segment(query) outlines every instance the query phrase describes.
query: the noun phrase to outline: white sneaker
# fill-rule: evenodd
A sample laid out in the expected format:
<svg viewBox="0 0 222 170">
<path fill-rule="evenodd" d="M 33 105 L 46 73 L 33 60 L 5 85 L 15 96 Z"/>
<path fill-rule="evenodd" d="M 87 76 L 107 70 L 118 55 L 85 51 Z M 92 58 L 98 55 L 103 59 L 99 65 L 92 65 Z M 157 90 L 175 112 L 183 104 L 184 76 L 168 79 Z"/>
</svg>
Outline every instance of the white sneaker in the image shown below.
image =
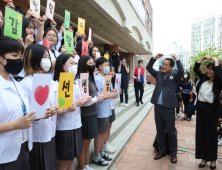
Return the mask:
<svg viewBox="0 0 222 170">
<path fill-rule="evenodd" d="M 114 147 L 109 145 L 107 146 L 109 147 L 115 151 L 118 150 Z"/>
<path fill-rule="evenodd" d="M 116 152 L 110 147 L 108 146 L 110 145 L 105 144 L 103 150 L 104 148 L 104 152 L 110 154 L 112 154 Z"/>
<path fill-rule="evenodd" d="M 180 115 L 181 114 L 177 113 L 177 117 L 180 117 Z"/>
<path fill-rule="evenodd" d="M 97 170 L 99 169 L 94 169 L 91 167 L 89 167 L 89 170 Z"/>
<path fill-rule="evenodd" d="M 175 116 L 176 120 L 178 118 L 176 114 Z"/>
<path fill-rule="evenodd" d="M 123 102 L 122 104 L 121 102 L 119 106 L 123 106 Z"/>
<path fill-rule="evenodd" d="M 222 139 L 219 143 L 218 141 L 218 146 L 222 146 Z"/>
<path fill-rule="evenodd" d="M 127 107 L 128 105 L 129 104 L 125 104 L 124 107 Z"/>
</svg>

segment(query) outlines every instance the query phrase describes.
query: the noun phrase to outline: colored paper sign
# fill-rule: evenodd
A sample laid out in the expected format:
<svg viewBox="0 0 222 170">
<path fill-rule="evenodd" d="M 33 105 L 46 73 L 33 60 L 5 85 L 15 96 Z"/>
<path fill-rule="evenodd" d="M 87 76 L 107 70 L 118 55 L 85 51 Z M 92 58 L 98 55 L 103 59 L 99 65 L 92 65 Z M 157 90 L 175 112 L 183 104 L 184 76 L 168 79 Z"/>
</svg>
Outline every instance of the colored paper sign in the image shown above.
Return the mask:
<svg viewBox="0 0 222 170">
<path fill-rule="evenodd" d="M 109 59 L 109 55 L 105 54 L 104 55 L 104 59 L 105 57 L 108 61 Z"/>
<path fill-rule="evenodd" d="M 36 18 L 39 18 L 40 16 L 40 0 L 30 0 L 30 10 L 31 8 L 33 12 L 33 16 Z"/>
<path fill-rule="evenodd" d="M 43 40 L 43 44 L 41 45 L 45 46 L 49 51 L 50 46 L 50 42 L 45 38 Z"/>
<path fill-rule="evenodd" d="M 72 54 L 73 54 L 74 45 L 73 34 L 73 33 L 66 30 L 64 30 L 64 43 L 66 47 L 67 51 L 67 53 Z"/>
<path fill-rule="evenodd" d="M 108 97 L 110 91 L 111 81 L 112 76 L 110 75 L 106 75 L 105 80 L 104 86 L 102 94 L 106 97 Z"/>
<path fill-rule="evenodd" d="M 78 31 L 80 31 L 80 34 L 84 34 L 85 30 L 85 20 L 81 18 L 78 18 Z"/>
<path fill-rule="evenodd" d="M 68 29 L 70 25 L 70 12 L 66 10 L 65 11 L 65 17 L 64 22 L 64 26 Z"/>
<path fill-rule="evenodd" d="M 121 74 L 117 73 L 116 72 L 115 86 L 116 91 L 117 89 L 117 93 L 119 93 L 120 88 L 121 84 Z"/>
<path fill-rule="evenodd" d="M 46 108 L 48 107 L 49 103 L 49 98 L 51 83 L 51 75 L 49 74 L 34 74 L 33 77 L 33 83 L 32 87 L 31 100 L 30 111 L 36 111 L 35 116 L 37 116 L 37 119 L 46 117 L 45 116 Z"/>
<path fill-rule="evenodd" d="M 53 20 L 55 7 L 55 2 L 52 0 L 47 0 L 46 13 L 45 13 L 48 18 L 52 20 Z"/>
<path fill-rule="evenodd" d="M 74 78 L 74 73 L 60 73 L 59 87 L 58 98 L 58 104 L 60 109 L 63 109 L 71 107 L 71 105 L 73 102 L 73 94 Z"/>
<path fill-rule="evenodd" d="M 16 39 L 19 37 L 22 37 L 22 25 L 23 15 L 17 12 L 6 6 L 5 9 L 5 16 L 4 31 L 4 35 Z"/>
<path fill-rule="evenodd" d="M 84 41 L 82 41 L 82 49 L 81 56 L 88 55 L 88 43 Z"/>
<path fill-rule="evenodd" d="M 4 0 L 5 2 L 10 3 L 12 1 L 10 0 Z"/>
<path fill-rule="evenodd" d="M 96 59 L 98 59 L 102 56 L 100 56 L 100 52 L 96 52 Z"/>
<path fill-rule="evenodd" d="M 92 36 L 92 32 L 91 28 L 89 28 L 88 41 L 91 42 Z"/>
<path fill-rule="evenodd" d="M 88 82 L 88 78 L 89 74 L 87 73 L 81 73 L 80 76 L 80 95 L 82 98 L 83 96 L 86 101 L 86 99 L 89 95 L 89 93 L 88 88 L 89 90 Z"/>
</svg>

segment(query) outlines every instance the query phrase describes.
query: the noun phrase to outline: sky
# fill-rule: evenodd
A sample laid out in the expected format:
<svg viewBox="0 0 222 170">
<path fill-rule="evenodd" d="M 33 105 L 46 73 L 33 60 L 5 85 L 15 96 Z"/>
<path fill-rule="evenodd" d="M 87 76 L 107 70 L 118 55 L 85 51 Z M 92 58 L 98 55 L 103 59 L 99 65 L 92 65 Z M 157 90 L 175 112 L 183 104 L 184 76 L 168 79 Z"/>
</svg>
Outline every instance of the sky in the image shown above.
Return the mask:
<svg viewBox="0 0 222 170">
<path fill-rule="evenodd" d="M 190 51 L 191 41 L 191 21 L 205 16 L 211 14 L 218 12 L 222 12 L 222 0 L 150 0 L 153 10 L 153 35 L 154 49 L 153 54 L 160 53 L 167 55 L 169 52 L 168 47 L 171 42 L 176 42 L 184 46 L 184 51 Z"/>
</svg>

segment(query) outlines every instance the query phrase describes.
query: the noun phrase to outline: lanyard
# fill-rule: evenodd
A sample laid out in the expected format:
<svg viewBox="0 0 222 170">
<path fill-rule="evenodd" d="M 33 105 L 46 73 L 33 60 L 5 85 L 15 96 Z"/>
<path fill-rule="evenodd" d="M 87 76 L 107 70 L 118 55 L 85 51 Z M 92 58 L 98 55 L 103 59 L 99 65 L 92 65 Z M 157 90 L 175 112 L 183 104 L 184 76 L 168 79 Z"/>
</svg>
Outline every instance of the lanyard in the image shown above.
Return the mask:
<svg viewBox="0 0 222 170">
<path fill-rule="evenodd" d="M 22 106 L 23 116 L 26 116 L 27 114 L 27 112 L 25 104 L 21 97 L 17 88 L 13 80 L 14 79 L 11 79 L 14 85 L 19 96 L 22 103 Z"/>
</svg>

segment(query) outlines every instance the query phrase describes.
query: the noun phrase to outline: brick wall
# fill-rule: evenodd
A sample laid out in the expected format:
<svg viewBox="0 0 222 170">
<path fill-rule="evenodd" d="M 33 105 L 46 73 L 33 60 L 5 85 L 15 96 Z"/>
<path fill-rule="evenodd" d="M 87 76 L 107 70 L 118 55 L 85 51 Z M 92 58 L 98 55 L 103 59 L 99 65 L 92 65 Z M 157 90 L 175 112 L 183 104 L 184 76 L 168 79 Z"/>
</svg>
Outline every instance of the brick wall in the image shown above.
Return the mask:
<svg viewBox="0 0 222 170">
<path fill-rule="evenodd" d="M 29 6 L 28 0 L 14 0 L 13 2 L 15 6 L 19 6 L 22 7 L 26 12 Z M 0 3 L 0 9 L 4 11 L 5 10 L 5 6 L 7 3 L 5 1 L 1 0 Z"/>
</svg>

